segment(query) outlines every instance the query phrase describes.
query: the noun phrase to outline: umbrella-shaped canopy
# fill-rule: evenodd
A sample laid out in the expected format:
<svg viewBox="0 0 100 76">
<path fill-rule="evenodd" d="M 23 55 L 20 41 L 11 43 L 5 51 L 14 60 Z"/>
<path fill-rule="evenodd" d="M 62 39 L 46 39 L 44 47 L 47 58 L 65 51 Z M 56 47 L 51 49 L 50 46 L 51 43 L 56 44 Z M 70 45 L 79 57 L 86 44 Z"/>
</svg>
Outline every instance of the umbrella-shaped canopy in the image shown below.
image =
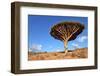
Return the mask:
<svg viewBox="0 0 100 76">
<path fill-rule="evenodd" d="M 73 40 L 83 31 L 84 27 L 84 25 L 78 22 L 69 22 L 65 21 L 67 22 L 63 22 L 56 24 L 52 27 L 50 32 L 51 36 L 52 36 L 56 39 L 63 41 L 67 41 L 65 40 L 69 41 Z"/>
</svg>

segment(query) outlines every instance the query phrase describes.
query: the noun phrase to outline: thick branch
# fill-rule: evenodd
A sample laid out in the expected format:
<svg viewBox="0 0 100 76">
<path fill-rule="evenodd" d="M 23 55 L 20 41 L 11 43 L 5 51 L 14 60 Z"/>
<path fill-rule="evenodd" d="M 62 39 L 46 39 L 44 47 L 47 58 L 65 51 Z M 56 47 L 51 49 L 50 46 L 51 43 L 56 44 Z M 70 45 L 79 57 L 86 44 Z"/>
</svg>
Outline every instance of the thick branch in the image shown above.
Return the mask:
<svg viewBox="0 0 100 76">
<path fill-rule="evenodd" d="M 78 28 L 66 39 L 69 40 L 71 36 L 79 30 L 79 28 Z"/>
<path fill-rule="evenodd" d="M 63 34 L 58 30 L 56 28 L 56 31 L 60 33 L 62 38 L 63 38 L 64 41 L 65 39 L 65 38 Z"/>
</svg>

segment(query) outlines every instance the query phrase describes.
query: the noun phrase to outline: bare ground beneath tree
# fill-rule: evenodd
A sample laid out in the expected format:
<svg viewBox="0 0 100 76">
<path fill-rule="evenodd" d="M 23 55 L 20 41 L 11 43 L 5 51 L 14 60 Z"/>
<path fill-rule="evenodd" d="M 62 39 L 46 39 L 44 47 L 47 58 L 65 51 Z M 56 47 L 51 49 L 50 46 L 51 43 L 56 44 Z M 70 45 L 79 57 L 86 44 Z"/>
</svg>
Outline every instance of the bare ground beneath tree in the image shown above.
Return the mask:
<svg viewBox="0 0 100 76">
<path fill-rule="evenodd" d="M 28 53 L 28 60 L 50 60 L 63 59 L 73 59 L 86 58 L 88 57 L 88 49 L 86 48 L 80 48 L 82 49 L 77 49 L 73 51 L 69 51 L 66 55 L 64 52 L 55 52 L 43 53 L 39 53 L 35 54 L 31 52 Z"/>
</svg>

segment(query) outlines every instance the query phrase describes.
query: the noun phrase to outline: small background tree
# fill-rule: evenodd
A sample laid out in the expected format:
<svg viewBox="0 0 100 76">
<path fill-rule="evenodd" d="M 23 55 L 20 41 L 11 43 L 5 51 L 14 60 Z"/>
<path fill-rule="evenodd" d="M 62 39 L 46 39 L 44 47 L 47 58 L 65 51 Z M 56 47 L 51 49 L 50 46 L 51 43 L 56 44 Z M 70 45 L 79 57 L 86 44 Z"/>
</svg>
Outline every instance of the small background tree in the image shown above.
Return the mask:
<svg viewBox="0 0 100 76">
<path fill-rule="evenodd" d="M 77 36 L 83 31 L 84 27 L 84 25 L 78 22 L 62 22 L 60 23 L 59 23 L 55 25 L 52 27 L 50 32 L 51 36 L 52 36 L 56 39 L 61 40 L 59 41 L 63 41 L 64 45 L 64 47 L 65 55 L 68 51 L 68 46 L 67 48 L 68 41 L 70 41 L 76 39 Z"/>
</svg>

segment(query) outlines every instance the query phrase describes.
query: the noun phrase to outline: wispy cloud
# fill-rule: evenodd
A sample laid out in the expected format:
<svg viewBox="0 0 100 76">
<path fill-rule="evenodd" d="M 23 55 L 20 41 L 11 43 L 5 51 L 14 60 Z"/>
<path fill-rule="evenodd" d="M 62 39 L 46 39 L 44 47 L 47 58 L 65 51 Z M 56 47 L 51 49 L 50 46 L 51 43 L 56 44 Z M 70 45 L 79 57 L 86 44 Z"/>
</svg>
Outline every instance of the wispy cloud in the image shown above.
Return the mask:
<svg viewBox="0 0 100 76">
<path fill-rule="evenodd" d="M 32 49 L 28 48 L 30 49 L 27 51 L 32 52 Z"/>
<path fill-rule="evenodd" d="M 79 44 L 75 43 L 72 43 L 72 46 L 75 48 L 79 48 L 80 47 Z"/>
<path fill-rule="evenodd" d="M 31 48 L 32 49 L 41 50 L 42 49 L 42 45 L 40 44 L 33 44 Z"/>
<path fill-rule="evenodd" d="M 60 52 L 61 50 L 60 49 L 56 49 L 55 52 Z"/>
<path fill-rule="evenodd" d="M 28 51 L 39 52 L 42 50 L 42 45 L 40 44 L 32 44 L 32 47 L 28 49 L 30 50 Z"/>
<path fill-rule="evenodd" d="M 78 38 L 79 43 L 80 42 L 84 42 L 88 37 L 86 36 L 82 36 Z"/>
</svg>

